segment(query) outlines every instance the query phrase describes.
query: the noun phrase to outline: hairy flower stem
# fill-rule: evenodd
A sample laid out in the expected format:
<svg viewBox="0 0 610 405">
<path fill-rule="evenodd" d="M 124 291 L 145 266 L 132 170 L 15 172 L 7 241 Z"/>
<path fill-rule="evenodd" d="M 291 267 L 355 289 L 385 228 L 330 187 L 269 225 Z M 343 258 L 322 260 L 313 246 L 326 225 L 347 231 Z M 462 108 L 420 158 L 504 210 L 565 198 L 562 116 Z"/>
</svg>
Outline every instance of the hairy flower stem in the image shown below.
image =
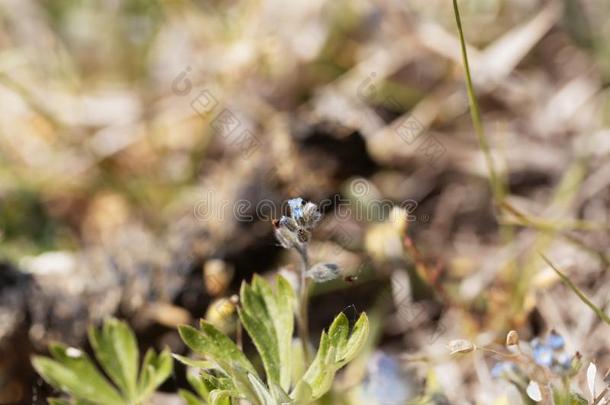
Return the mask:
<svg viewBox="0 0 610 405">
<path fill-rule="evenodd" d="M 298 310 L 298 315 L 297 319 L 298 323 L 299 336 L 301 341 L 306 364 L 310 364 L 311 358 L 309 343 L 308 309 L 309 287 L 309 281 L 306 275 L 306 273 L 309 268 L 309 261 L 307 247 L 297 249 L 301 259 L 300 284 Z"/>
</svg>

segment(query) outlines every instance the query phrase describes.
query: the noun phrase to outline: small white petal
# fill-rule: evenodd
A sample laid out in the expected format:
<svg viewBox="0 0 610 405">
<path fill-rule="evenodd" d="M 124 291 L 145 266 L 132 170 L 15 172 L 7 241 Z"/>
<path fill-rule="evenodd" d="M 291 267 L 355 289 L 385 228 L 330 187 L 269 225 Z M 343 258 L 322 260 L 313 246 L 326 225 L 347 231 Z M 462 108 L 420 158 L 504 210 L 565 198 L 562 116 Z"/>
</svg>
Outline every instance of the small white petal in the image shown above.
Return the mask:
<svg viewBox="0 0 610 405">
<path fill-rule="evenodd" d="M 595 386 L 595 380 L 597 373 L 597 368 L 595 364 L 591 362 L 588 367 L 587 370 L 587 381 L 588 387 L 593 399 L 596 397 Z"/>
<path fill-rule="evenodd" d="M 536 402 L 540 402 L 542 400 L 542 396 L 539 384 L 532 380 L 529 384 L 526 390 L 526 391 L 528 395 L 532 400 Z"/>
</svg>

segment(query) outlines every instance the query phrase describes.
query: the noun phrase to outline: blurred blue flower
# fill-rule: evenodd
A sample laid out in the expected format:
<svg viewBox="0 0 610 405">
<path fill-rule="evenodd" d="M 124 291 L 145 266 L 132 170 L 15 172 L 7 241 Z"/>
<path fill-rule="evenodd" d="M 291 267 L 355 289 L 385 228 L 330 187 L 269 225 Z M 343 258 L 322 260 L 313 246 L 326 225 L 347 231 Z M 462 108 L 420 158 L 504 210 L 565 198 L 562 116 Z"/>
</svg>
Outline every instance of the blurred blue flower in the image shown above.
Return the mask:
<svg viewBox="0 0 610 405">
<path fill-rule="evenodd" d="M 514 364 L 510 362 L 500 362 L 496 364 L 495 364 L 491 371 L 491 374 L 493 378 L 499 378 L 504 376 L 509 372 L 510 372 Z"/>
<path fill-rule="evenodd" d="M 547 340 L 548 345 L 554 350 L 560 350 L 564 348 L 565 344 L 565 342 L 563 337 L 553 330 L 549 336 Z"/>
<path fill-rule="evenodd" d="M 533 356 L 536 363 L 540 365 L 548 367 L 552 365 L 553 361 L 553 351 L 551 347 L 543 344 L 540 344 L 533 348 Z"/>
<path fill-rule="evenodd" d="M 367 367 L 368 371 L 367 376 L 363 384 L 363 395 L 370 401 L 376 404 L 385 405 L 401 405 L 414 396 L 415 392 L 414 388 L 410 379 L 403 371 L 397 359 L 384 353 L 377 352 L 370 359 Z"/>
<path fill-rule="evenodd" d="M 556 361 L 558 366 L 559 372 L 565 372 L 570 370 L 572 366 L 573 358 L 574 356 L 571 355 L 565 352 L 563 352 L 557 356 Z"/>
<path fill-rule="evenodd" d="M 557 376 L 569 376 L 574 370 L 574 360 L 575 356 L 565 351 L 565 341 L 563 337 L 553 330 L 546 339 L 534 338 L 529 343 L 533 360 L 537 365 L 546 367 Z M 494 365 L 491 371 L 492 378 L 506 378 L 510 380 L 519 375 L 524 375 L 519 365 L 510 361 L 500 362 Z"/>
</svg>

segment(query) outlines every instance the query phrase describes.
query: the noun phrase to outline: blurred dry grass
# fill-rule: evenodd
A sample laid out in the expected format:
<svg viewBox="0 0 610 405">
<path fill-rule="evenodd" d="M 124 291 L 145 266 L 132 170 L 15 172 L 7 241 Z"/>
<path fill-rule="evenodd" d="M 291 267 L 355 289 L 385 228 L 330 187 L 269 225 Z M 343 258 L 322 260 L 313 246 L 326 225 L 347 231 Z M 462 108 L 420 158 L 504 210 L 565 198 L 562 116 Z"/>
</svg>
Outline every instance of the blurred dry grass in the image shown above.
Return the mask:
<svg viewBox="0 0 610 405">
<path fill-rule="evenodd" d="M 417 202 L 416 221 L 410 225 L 410 234 L 422 257 L 405 250 L 393 224 L 351 220 L 334 225 L 330 206 L 318 243 L 340 259 L 349 273 L 364 269 L 367 275 L 355 287 L 342 285 L 319 291 L 321 319 L 352 303 L 361 311 L 377 292 L 370 280 L 400 277 L 407 269 L 417 296 L 416 273 L 436 291 L 423 326 L 388 316 L 392 328 L 381 335 L 381 346 L 438 359 L 421 367 L 421 374 L 434 369 L 441 387 L 452 403 L 489 403 L 503 394 L 502 386 L 491 382 L 487 363 L 477 356 L 474 363 L 447 361 L 439 357 L 447 340 L 464 336 L 481 343 L 499 342 L 511 327 L 530 337 L 553 327 L 566 337 L 569 347 L 610 367 L 609 330 L 564 286 L 538 256 L 543 251 L 603 308 L 608 305 L 609 272 L 610 154 L 609 106 L 610 52 L 608 45 L 610 4 L 602 0 L 525 1 L 473 0 L 460 2 L 475 84 L 494 161 L 506 192 L 502 204 L 495 205 L 487 181 L 488 174 L 469 119 L 460 52 L 450 4 L 446 1 L 306 1 L 206 2 L 128 0 L 99 2 L 4 0 L 0 6 L 0 252 L 5 260 L 22 266 L 61 300 L 64 286 L 48 287 L 49 265 L 65 277 L 85 280 L 70 291 L 76 301 L 115 291 L 96 316 L 87 305 L 66 317 L 78 337 L 86 322 L 117 312 L 136 319 L 141 312 L 162 325 L 183 307 L 199 318 L 210 298 L 204 293 L 200 268 L 207 260 L 221 258 L 235 266 L 238 280 L 255 271 L 271 271 L 284 261 L 271 241 L 269 224 L 261 220 L 245 225 L 230 216 L 203 216 L 196 208 L 245 199 L 254 203 L 267 198 L 277 202 L 297 193 L 316 201 L 340 193 L 348 198 L 353 178 L 364 180 L 372 198 Z M 22 322 L 34 345 L 56 336 L 42 316 L 14 317 L 7 297 L 6 340 Z M 0 364 L 0 400 L 29 397 L 27 382 L 12 380 L 10 360 Z M 223 134 L 215 120 L 224 108 L 240 123 L 233 134 Z M 32 257 L 48 251 L 64 251 L 63 261 L 33 265 Z M 409 143 L 399 132 L 404 120 L 414 120 L 419 135 Z M 430 345 L 429 335 L 437 323 L 447 327 Z M 92 274 L 108 283 L 93 288 L 86 280 Z M 13 285 L 7 281 L 0 288 L 6 298 Z M 353 289 L 352 302 L 339 291 Z"/>
</svg>

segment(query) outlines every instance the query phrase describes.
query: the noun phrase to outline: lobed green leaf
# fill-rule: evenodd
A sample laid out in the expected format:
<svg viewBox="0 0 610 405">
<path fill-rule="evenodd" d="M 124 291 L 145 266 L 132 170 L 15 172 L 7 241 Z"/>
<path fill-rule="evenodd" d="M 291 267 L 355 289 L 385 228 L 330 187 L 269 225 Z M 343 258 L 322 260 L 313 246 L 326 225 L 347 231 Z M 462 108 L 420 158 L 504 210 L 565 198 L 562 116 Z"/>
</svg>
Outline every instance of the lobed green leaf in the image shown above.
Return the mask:
<svg viewBox="0 0 610 405">
<path fill-rule="evenodd" d="M 240 292 L 241 306 L 238 312 L 242 323 L 255 345 L 261 357 L 267 378 L 267 382 L 277 384 L 284 390 L 288 390 L 290 386 L 292 370 L 292 339 L 294 327 L 294 307 L 295 297 L 291 285 L 282 277 L 277 277 L 277 285 L 275 291 L 266 280 L 255 274 L 251 286 L 243 282 Z"/>
<path fill-rule="evenodd" d="M 173 363 L 171 353 L 166 349 L 157 355 L 152 349 L 149 349 L 145 355 L 142 365 L 140 376 L 138 383 L 138 391 L 137 400 L 142 401 L 154 392 L 156 388 L 166 380 L 172 372 L 173 368 Z"/>
<path fill-rule="evenodd" d="M 219 365 L 222 363 L 236 363 L 241 367 L 251 372 L 256 374 L 256 371 L 248 359 L 232 340 L 210 324 L 202 321 L 200 330 L 196 329 L 191 326 L 185 325 L 179 326 L 179 333 L 182 339 L 189 348 L 195 352 L 209 358 Z"/>
<path fill-rule="evenodd" d="M 89 332 L 89 339 L 97 359 L 104 370 L 111 379 L 120 389 L 127 399 L 132 400 L 136 397 L 138 370 L 138 359 L 139 355 L 136 338 L 132 331 L 126 323 L 113 318 L 106 321 L 102 328 L 98 329 L 94 327 L 90 327 Z"/>
<path fill-rule="evenodd" d="M 98 404 L 106 404 L 111 405 L 124 404 L 125 402 L 115 388 L 109 384 L 106 380 L 97 370 L 86 354 L 81 352 L 78 356 L 70 355 L 66 353 L 67 347 L 57 344 L 52 346 L 51 351 L 55 360 L 45 357 L 37 356 L 33 358 L 32 363 L 35 369 L 45 381 L 51 385 L 76 397 L 91 400 Z"/>
<path fill-rule="evenodd" d="M 365 313 L 362 314 L 356 323 L 350 336 L 349 333 L 349 322 L 342 312 L 335 319 L 331 325 L 328 333 L 324 332 L 322 334 L 318 351 L 314 360 L 304 375 L 302 381 L 307 384 L 311 392 L 311 397 L 314 401 L 330 390 L 337 371 L 360 353 L 365 346 L 369 331 L 368 319 Z M 299 396 L 304 396 L 305 385 L 301 386 L 297 385 L 291 396 L 296 399 Z"/>
<path fill-rule="evenodd" d="M 157 355 L 152 349 L 147 352 L 142 364 L 142 368 L 138 379 L 138 348 L 135 336 L 127 324 L 116 319 L 112 318 L 105 321 L 101 329 L 89 328 L 89 338 L 96 357 L 102 368 L 114 383 L 116 387 L 97 369 L 89 357 L 80 350 L 59 344 L 51 344 L 49 348 L 52 358 L 36 356 L 32 359 L 33 367 L 50 384 L 74 397 L 72 403 L 79 405 L 104 404 L 133 404 L 143 402 L 171 373 L 174 366 L 168 349 Z M 63 400 L 55 399 L 53 403 L 62 404 Z"/>
</svg>

